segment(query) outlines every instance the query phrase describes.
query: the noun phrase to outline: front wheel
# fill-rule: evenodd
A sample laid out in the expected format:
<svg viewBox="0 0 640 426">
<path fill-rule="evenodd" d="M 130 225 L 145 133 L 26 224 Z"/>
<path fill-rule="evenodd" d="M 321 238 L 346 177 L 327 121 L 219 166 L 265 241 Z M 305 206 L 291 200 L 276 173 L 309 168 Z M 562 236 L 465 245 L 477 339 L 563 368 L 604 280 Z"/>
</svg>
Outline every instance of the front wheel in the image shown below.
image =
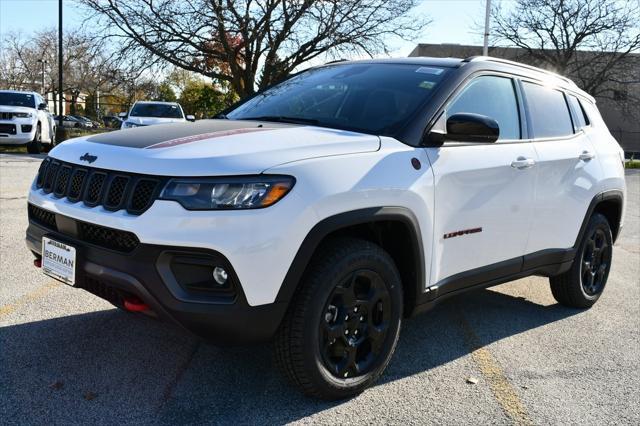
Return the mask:
<svg viewBox="0 0 640 426">
<path fill-rule="evenodd" d="M 580 244 L 575 258 L 571 267 L 568 271 L 560 275 L 550 278 L 550 283 L 553 296 L 559 303 L 569 307 L 582 308 L 588 308 L 595 304 L 604 290 L 610 270 L 612 258 L 612 235 L 609 222 L 604 215 L 597 213 L 590 218 L 586 231 Z"/>
<path fill-rule="evenodd" d="M 41 131 L 41 126 L 39 122 L 37 125 L 36 132 L 32 141 L 28 143 L 27 144 L 27 152 L 30 154 L 38 154 L 42 152 Z"/>
<path fill-rule="evenodd" d="M 341 237 L 323 245 L 315 256 L 276 336 L 275 349 L 277 363 L 291 381 L 305 393 L 315 397 L 332 400 L 354 396 L 370 386 L 383 372 L 391 359 L 397 343 L 400 330 L 403 306 L 401 280 L 393 260 L 381 247 L 367 241 Z"/>
</svg>

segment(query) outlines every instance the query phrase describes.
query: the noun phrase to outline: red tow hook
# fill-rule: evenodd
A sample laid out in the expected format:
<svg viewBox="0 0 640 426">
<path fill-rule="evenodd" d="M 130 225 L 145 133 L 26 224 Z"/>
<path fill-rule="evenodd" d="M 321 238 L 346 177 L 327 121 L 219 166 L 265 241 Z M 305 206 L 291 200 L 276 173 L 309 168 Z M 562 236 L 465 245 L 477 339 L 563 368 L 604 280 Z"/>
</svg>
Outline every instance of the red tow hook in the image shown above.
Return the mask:
<svg viewBox="0 0 640 426">
<path fill-rule="evenodd" d="M 41 268 L 42 264 L 42 262 L 41 258 L 35 258 L 33 262 L 35 267 L 40 268 Z"/>
<path fill-rule="evenodd" d="M 132 297 L 124 300 L 124 307 L 127 311 L 132 312 L 143 312 L 151 309 L 150 308 L 150 307 L 139 299 L 134 297 Z"/>
</svg>

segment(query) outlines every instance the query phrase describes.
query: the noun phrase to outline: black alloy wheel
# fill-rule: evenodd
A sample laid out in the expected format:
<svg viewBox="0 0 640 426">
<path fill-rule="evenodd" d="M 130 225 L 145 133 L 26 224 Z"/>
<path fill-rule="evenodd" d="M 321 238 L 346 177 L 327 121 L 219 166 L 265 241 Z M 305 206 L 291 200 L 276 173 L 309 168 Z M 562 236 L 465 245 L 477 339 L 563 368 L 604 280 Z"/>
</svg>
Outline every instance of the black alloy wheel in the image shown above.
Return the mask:
<svg viewBox="0 0 640 426">
<path fill-rule="evenodd" d="M 567 271 L 555 276 L 550 277 L 550 285 L 553 296 L 562 305 L 575 308 L 588 308 L 595 304 L 604 291 L 611 266 L 613 251 L 613 239 L 610 225 L 606 217 L 598 212 L 591 216 L 576 252 L 575 258 Z"/>
<path fill-rule="evenodd" d="M 369 373 L 380 353 L 388 331 L 391 317 L 391 303 L 389 291 L 378 273 L 367 269 L 362 269 L 354 272 L 333 290 L 325 307 L 324 314 L 320 321 L 320 345 L 323 364 L 332 375 L 339 378 L 353 377 Z"/>
<path fill-rule="evenodd" d="M 592 296 L 599 294 L 604 287 L 610 266 L 612 250 L 607 240 L 604 230 L 600 228 L 596 228 L 589 236 L 583 250 L 582 257 L 582 263 L 581 280 L 583 289 L 587 295 Z"/>
</svg>

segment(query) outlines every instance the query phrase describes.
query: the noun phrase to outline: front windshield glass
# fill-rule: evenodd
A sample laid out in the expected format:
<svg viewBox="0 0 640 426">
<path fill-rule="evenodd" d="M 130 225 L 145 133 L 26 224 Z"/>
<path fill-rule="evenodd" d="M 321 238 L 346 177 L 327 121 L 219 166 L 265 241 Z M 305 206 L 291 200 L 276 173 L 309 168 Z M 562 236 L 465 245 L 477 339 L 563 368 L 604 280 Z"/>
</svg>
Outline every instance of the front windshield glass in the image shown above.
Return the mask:
<svg viewBox="0 0 640 426">
<path fill-rule="evenodd" d="M 0 92 L 0 105 L 11 106 L 19 106 L 24 107 L 35 108 L 35 97 L 31 94 L 22 93 Z"/>
<path fill-rule="evenodd" d="M 144 117 L 167 118 L 184 118 L 181 110 L 178 105 L 166 104 L 144 103 L 137 103 L 132 110 L 130 116 L 135 117 Z"/>
<path fill-rule="evenodd" d="M 415 111 L 431 97 L 439 83 L 447 73 L 447 68 L 406 64 L 356 64 L 331 65 L 308 70 L 265 91 L 237 107 L 225 116 L 230 119 L 256 119 L 268 121 L 285 121 L 298 122 L 375 134 L 391 135 L 402 127 Z"/>
</svg>

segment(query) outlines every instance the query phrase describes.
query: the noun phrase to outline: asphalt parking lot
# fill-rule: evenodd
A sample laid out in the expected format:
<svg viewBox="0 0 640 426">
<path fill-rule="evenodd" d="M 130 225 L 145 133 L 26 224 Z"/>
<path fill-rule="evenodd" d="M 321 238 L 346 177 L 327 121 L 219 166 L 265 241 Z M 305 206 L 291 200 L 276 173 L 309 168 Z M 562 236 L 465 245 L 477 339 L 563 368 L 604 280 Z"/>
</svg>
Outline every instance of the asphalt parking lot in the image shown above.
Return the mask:
<svg viewBox="0 0 640 426">
<path fill-rule="evenodd" d="M 603 298 L 589 311 L 572 310 L 555 304 L 545 278 L 528 278 L 487 290 L 474 292 L 444 303 L 431 312 L 405 322 L 395 357 L 379 383 L 358 397 L 344 402 L 326 403 L 305 398 L 287 384 L 274 367 L 269 345 L 245 348 L 219 348 L 202 343 L 172 327 L 147 318 L 121 312 L 100 299 L 45 277 L 34 265 L 23 241 L 26 225 L 26 193 L 42 156 L 0 154 L 0 424 L 155 423 L 277 424 L 292 422 L 327 424 L 361 423 L 390 424 L 528 424 L 640 424 L 640 170 L 628 171 L 628 205 L 624 230 L 614 250 L 613 268 Z"/>
</svg>

